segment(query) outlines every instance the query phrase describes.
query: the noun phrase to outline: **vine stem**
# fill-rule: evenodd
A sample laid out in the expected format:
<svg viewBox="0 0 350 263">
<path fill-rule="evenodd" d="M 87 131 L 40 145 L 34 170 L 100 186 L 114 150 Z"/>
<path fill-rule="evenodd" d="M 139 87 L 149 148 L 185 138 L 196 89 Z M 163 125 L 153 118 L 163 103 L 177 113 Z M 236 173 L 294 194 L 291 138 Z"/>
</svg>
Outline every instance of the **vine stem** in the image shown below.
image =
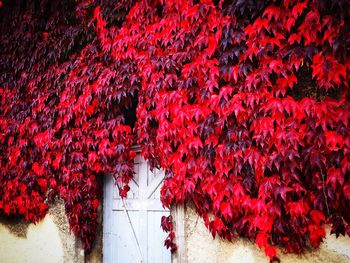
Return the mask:
<svg viewBox="0 0 350 263">
<path fill-rule="evenodd" d="M 327 197 L 325 190 L 325 177 L 323 172 L 321 172 L 322 180 L 323 188 L 323 192 L 325 200 L 325 202 L 327 210 L 327 215 L 328 217 L 330 213 L 329 210 L 328 202 Z"/>
</svg>

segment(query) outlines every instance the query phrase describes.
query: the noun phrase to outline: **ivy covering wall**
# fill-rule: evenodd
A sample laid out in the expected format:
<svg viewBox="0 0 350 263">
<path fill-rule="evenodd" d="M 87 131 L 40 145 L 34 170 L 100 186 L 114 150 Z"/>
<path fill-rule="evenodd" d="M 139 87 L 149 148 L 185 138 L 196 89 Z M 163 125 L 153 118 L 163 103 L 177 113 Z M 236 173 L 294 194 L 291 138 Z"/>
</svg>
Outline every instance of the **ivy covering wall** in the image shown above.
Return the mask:
<svg viewBox="0 0 350 263">
<path fill-rule="evenodd" d="M 0 212 L 10 216 L 19 215 L 34 223 L 45 216 L 49 204 L 59 197 L 63 198 L 71 229 L 83 242 L 86 250 L 90 250 L 96 230 L 99 190 L 98 177 L 115 175 L 121 196 L 125 197 L 133 174 L 133 142 L 141 145 L 142 153 L 152 166 L 164 168 L 166 176 L 161 192 L 162 204 L 167 207 L 191 202 L 212 234 L 231 240 L 236 236 L 246 237 L 256 243 L 272 259 L 277 257 L 274 246 L 281 246 L 290 252 L 300 253 L 307 247 L 318 247 L 325 236 L 324 224 L 329 222 L 335 235 L 350 235 L 350 107 L 349 90 L 350 68 L 350 6 L 347 0 L 215 1 L 208 0 L 110 1 L 37 1 L 0 1 Z M 175 251 L 173 226 L 170 217 L 162 220 L 162 227 L 170 233 L 164 244 Z M 131 114 L 136 103 L 136 124 Z"/>
</svg>

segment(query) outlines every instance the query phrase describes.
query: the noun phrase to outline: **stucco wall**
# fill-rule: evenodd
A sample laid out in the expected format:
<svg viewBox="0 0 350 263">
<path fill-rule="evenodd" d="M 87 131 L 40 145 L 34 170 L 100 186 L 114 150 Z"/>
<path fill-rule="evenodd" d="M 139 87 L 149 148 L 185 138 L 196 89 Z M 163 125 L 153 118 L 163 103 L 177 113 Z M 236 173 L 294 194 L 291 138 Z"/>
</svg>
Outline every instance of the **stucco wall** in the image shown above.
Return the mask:
<svg viewBox="0 0 350 263">
<path fill-rule="evenodd" d="M 210 233 L 205 227 L 203 221 L 195 213 L 191 208 L 186 208 L 185 213 L 186 255 L 187 254 L 187 263 L 254 263 L 268 263 L 269 261 L 262 251 L 254 244 L 250 241 L 238 238 L 232 242 L 223 241 L 219 238 L 213 239 Z M 282 263 L 299 263 L 303 262 L 324 263 L 350 263 L 350 238 L 346 237 L 339 237 L 337 240 L 334 235 L 328 236 L 320 249 L 306 252 L 301 256 L 291 254 L 287 254 L 280 250 L 277 252 L 280 257 Z M 329 233 L 329 229 L 326 231 Z"/>
<path fill-rule="evenodd" d="M 40 222 L 35 225 L 26 223 L 21 220 L 15 219 L 0 218 L 0 262 L 3 263 L 67 263 L 97 263 L 102 261 L 102 245 L 101 234 L 97 235 L 94 248 L 90 255 L 85 255 L 80 241 L 76 239 L 74 235 L 69 230 L 69 225 L 64 210 L 64 204 L 60 201 L 50 208 L 48 215 Z"/>
<path fill-rule="evenodd" d="M 102 262 L 102 225 L 100 224 L 93 251 L 88 255 L 84 255 L 81 243 L 69 231 L 69 227 L 67 219 L 64 213 L 64 207 L 62 202 L 59 202 L 51 208 L 48 215 L 38 224 L 27 224 L 19 220 L 0 218 L 0 263 L 20 263 L 24 262 L 29 263 L 70 263 L 97 263 Z M 200 219 L 191 208 L 186 208 L 184 225 L 185 227 L 185 235 L 186 257 L 188 263 L 267 263 L 269 262 L 262 251 L 255 245 L 249 241 L 242 239 L 236 239 L 231 243 L 218 238 L 214 240 Z M 277 251 L 282 263 L 299 263 L 303 262 L 328 263 L 346 263 L 350 262 L 350 238 L 340 237 L 337 240 L 334 235 L 327 237 L 320 249 L 307 252 L 301 256 L 283 253 L 283 251 Z M 175 257 L 173 262 L 178 262 Z"/>
</svg>

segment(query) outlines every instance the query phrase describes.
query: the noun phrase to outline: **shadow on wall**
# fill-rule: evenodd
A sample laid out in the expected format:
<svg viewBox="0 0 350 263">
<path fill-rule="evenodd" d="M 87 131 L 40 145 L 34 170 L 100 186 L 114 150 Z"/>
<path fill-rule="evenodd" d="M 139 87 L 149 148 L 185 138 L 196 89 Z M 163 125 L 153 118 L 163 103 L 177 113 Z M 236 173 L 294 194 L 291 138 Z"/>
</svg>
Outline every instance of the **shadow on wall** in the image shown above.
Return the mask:
<svg viewBox="0 0 350 263">
<path fill-rule="evenodd" d="M 185 228 L 186 238 L 187 262 L 192 263 L 265 263 L 269 263 L 268 259 L 265 255 L 263 251 L 259 249 L 257 245 L 243 238 L 237 238 L 231 242 L 226 241 L 219 238 L 213 239 L 210 233 L 205 227 L 201 218 L 199 218 L 192 208 L 187 207 L 185 214 Z M 286 253 L 278 249 L 277 253 L 280 258 L 282 263 L 303 263 L 307 262 L 318 263 L 350 263 L 350 238 L 341 236 L 337 238 L 333 235 L 329 235 L 330 229 L 326 229 L 327 234 L 326 238 L 319 249 L 307 251 L 300 255 Z"/>
<path fill-rule="evenodd" d="M 18 237 L 19 238 L 26 238 L 29 225 L 31 224 L 26 222 L 21 218 L 14 218 L 0 217 L 0 224 L 7 227 L 10 233 Z"/>
<path fill-rule="evenodd" d="M 19 220 L 14 220 L 2 219 L 0 222 L 0 262 L 13 263 L 28 262 L 26 263 L 37 262 L 46 262 L 59 263 L 63 262 L 63 247 L 60 239 L 58 227 L 55 224 L 50 215 L 47 215 L 41 222 L 35 225 L 33 224 L 28 224 L 24 223 Z"/>
<path fill-rule="evenodd" d="M 102 206 L 99 206 L 99 224 L 93 249 L 89 255 L 85 255 L 81 241 L 76 238 L 69 228 L 69 224 L 65 212 L 63 200 L 58 199 L 55 204 L 51 206 L 47 215 L 43 220 L 36 224 L 26 223 L 22 218 L 10 218 L 0 217 L 0 263 L 57 263 L 61 262 L 88 263 L 98 263 L 102 262 Z"/>
</svg>

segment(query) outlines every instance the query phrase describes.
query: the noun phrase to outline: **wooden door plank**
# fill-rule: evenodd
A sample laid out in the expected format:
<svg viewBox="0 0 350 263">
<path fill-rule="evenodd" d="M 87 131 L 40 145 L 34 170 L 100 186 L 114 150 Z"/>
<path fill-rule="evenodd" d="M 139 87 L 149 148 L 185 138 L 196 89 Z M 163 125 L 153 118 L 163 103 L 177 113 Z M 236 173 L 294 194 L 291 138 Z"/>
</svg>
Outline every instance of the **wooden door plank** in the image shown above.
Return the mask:
<svg viewBox="0 0 350 263">
<path fill-rule="evenodd" d="M 136 175 L 130 184 L 130 190 L 124 202 L 136 233 L 137 239 L 139 243 L 145 263 L 171 263 L 171 254 L 163 245 L 166 235 L 160 228 L 161 216 L 170 214 L 168 210 L 163 208 L 159 198 L 159 194 L 154 193 L 158 191 L 163 180 L 164 174 L 162 171 L 156 171 L 156 175 L 152 174 L 146 161 L 138 154 L 135 159 L 135 163 L 134 167 Z M 140 262 L 140 257 L 137 251 L 136 242 L 131 230 L 125 214 L 122 200 L 119 196 L 118 190 L 114 185 L 114 178 L 106 176 L 104 186 L 104 221 L 103 234 L 104 254 L 103 261 L 106 263 L 117 262 L 128 262 L 135 263 Z"/>
<path fill-rule="evenodd" d="M 139 223 L 140 227 L 139 236 L 139 243 L 141 244 L 141 248 L 142 254 L 144 259 L 147 260 L 148 254 L 148 248 L 147 239 L 148 231 L 147 224 L 148 226 L 147 209 L 147 196 L 146 198 L 147 192 L 147 183 L 148 173 L 150 172 L 148 168 L 148 165 L 144 160 L 140 163 L 139 168 L 139 200 L 137 200 L 139 211 Z"/>
<path fill-rule="evenodd" d="M 151 183 L 147 186 L 147 195 L 146 193 L 147 199 L 151 198 L 152 194 L 159 188 L 162 183 L 164 178 L 164 176 L 161 176 L 161 172 L 157 177 L 155 177 Z"/>
</svg>

